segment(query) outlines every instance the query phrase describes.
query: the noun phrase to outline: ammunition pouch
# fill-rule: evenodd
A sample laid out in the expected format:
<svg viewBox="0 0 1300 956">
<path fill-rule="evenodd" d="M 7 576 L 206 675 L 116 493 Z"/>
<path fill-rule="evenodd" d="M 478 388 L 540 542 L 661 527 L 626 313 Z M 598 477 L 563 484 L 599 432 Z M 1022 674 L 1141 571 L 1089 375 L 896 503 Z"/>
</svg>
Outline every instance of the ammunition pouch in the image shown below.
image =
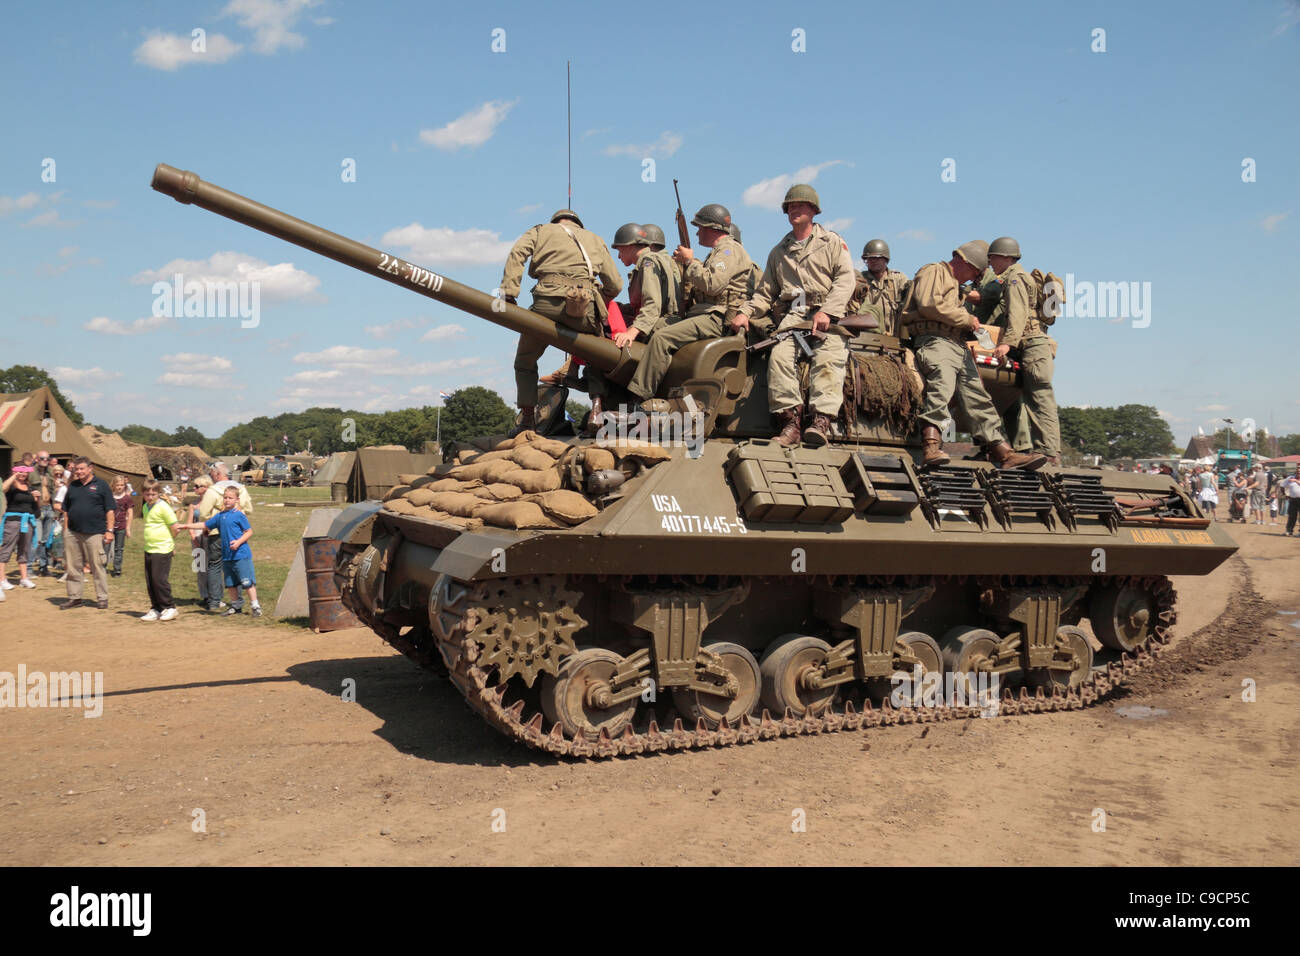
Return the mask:
<svg viewBox="0 0 1300 956">
<path fill-rule="evenodd" d="M 580 286 L 576 285 L 566 287 L 563 292 L 565 301 L 564 310 L 566 315 L 573 318 L 583 318 L 587 316 L 591 305 L 594 299 L 594 290 L 589 286 Z"/>
</svg>

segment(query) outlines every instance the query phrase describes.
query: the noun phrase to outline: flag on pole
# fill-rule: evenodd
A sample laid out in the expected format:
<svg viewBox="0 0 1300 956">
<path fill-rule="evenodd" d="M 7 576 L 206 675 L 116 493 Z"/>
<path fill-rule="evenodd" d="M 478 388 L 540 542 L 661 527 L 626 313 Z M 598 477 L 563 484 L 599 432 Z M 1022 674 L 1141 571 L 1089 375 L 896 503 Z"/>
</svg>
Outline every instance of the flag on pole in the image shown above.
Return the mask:
<svg viewBox="0 0 1300 956">
<path fill-rule="evenodd" d="M 451 394 L 443 390 L 439 390 L 439 396 L 440 400 L 446 400 L 450 398 Z"/>
</svg>

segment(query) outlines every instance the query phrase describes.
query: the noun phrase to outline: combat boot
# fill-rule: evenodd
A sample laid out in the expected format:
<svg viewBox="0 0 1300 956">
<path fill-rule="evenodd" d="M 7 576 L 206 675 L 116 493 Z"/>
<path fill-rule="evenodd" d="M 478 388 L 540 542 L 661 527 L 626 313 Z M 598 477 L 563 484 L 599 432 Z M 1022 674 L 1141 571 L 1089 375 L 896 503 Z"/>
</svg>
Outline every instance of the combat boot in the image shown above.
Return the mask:
<svg viewBox="0 0 1300 956">
<path fill-rule="evenodd" d="M 524 431 L 533 429 L 535 425 L 535 406 L 530 405 L 526 406 L 520 406 L 520 412 L 519 421 L 512 430 L 508 433 L 508 437 L 512 438 Z"/>
<path fill-rule="evenodd" d="M 595 437 L 601 426 L 604 420 L 603 404 L 601 396 L 591 396 L 591 410 L 587 418 L 586 426 L 583 430 L 584 437 Z"/>
<path fill-rule="evenodd" d="M 777 443 L 785 447 L 791 447 L 799 445 L 801 441 L 802 405 L 778 412 L 776 416 L 781 427 L 779 433 L 775 436 Z"/>
<path fill-rule="evenodd" d="M 1030 471 L 1040 468 L 1046 461 L 1046 456 L 1039 454 L 1023 454 L 1014 451 L 1006 441 L 1001 441 L 989 446 L 987 450 L 990 460 L 1003 470 L 1010 470 L 1014 469 Z"/>
<path fill-rule="evenodd" d="M 1046 457 L 1046 464 L 1055 467 L 1061 467 L 1061 459 L 1059 455 L 1050 455 Z"/>
<path fill-rule="evenodd" d="M 828 416 L 819 412 L 815 412 L 811 423 L 802 433 L 803 442 L 811 447 L 822 447 L 828 443 L 831 430 L 831 423 Z"/>
<path fill-rule="evenodd" d="M 951 459 L 942 449 L 942 441 L 940 429 L 934 426 L 924 426 L 923 434 L 924 459 L 921 466 L 923 469 L 947 465 Z"/>
</svg>

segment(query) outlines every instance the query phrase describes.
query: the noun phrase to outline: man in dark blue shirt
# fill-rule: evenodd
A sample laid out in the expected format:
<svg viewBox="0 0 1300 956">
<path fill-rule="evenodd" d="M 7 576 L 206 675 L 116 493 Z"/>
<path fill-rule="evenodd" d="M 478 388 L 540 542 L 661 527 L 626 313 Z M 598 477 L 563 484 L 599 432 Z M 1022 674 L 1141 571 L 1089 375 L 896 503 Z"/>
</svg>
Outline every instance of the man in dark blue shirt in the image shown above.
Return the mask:
<svg viewBox="0 0 1300 956">
<path fill-rule="evenodd" d="M 83 567 L 90 564 L 99 610 L 108 607 L 108 586 L 105 559 L 105 545 L 113 542 L 115 504 L 109 484 L 95 476 L 89 459 L 79 456 L 71 462 L 72 475 L 63 504 L 65 528 L 65 546 L 67 570 L 67 600 L 60 605 L 61 610 L 80 606 L 84 579 Z"/>
</svg>

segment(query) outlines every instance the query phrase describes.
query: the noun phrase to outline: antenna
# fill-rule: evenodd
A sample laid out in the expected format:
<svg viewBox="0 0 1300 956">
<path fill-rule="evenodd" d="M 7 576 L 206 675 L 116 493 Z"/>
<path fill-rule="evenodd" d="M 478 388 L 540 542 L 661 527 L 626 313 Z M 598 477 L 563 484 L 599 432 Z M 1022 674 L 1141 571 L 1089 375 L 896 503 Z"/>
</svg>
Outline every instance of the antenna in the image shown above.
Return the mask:
<svg viewBox="0 0 1300 956">
<path fill-rule="evenodd" d="M 566 208 L 572 209 L 572 158 L 571 135 L 571 72 L 570 61 L 566 61 L 566 97 L 567 119 L 568 167 L 568 200 Z"/>
</svg>

